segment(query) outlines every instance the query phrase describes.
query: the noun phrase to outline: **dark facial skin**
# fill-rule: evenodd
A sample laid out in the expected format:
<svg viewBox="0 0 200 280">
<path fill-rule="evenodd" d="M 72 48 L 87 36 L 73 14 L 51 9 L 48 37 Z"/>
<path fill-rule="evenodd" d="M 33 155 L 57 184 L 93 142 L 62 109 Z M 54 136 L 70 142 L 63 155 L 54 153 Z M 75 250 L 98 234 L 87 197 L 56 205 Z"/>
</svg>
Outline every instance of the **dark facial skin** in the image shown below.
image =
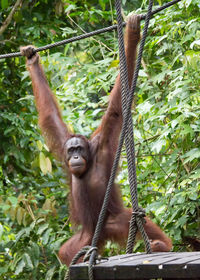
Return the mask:
<svg viewBox="0 0 200 280">
<path fill-rule="evenodd" d="M 89 153 L 88 144 L 81 138 L 76 136 L 71 138 L 66 142 L 65 147 L 65 158 L 68 166 L 73 175 L 80 177 L 86 170 L 89 157 Z"/>
</svg>

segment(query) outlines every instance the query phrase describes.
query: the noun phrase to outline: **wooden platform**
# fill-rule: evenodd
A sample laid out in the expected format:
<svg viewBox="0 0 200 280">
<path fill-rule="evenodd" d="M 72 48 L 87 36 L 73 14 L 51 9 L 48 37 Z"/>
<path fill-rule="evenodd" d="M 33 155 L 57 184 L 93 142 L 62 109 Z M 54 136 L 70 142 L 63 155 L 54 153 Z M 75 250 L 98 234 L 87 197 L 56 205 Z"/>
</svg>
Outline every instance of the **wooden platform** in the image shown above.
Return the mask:
<svg viewBox="0 0 200 280">
<path fill-rule="evenodd" d="M 165 253 L 160 253 L 146 254 L 142 253 L 110 257 L 110 258 L 106 260 L 102 260 L 94 266 L 94 274 L 95 280 L 112 280 L 116 279 L 121 280 L 146 279 L 155 279 L 159 278 L 170 279 L 200 279 L 200 252 L 185 252 L 181 253 L 171 252 L 167 252 Z M 89 279 L 87 269 L 88 263 L 81 263 L 76 265 L 71 266 L 70 270 L 70 274 L 71 280 L 84 280 Z"/>
</svg>

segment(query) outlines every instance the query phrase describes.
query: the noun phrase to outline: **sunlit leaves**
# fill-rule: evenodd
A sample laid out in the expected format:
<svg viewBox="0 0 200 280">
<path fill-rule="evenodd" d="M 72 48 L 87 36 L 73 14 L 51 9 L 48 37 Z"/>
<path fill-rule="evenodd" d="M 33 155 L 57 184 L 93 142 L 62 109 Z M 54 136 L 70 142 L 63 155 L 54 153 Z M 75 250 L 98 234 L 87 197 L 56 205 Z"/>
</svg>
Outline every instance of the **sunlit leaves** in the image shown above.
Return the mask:
<svg viewBox="0 0 200 280">
<path fill-rule="evenodd" d="M 155 141 L 151 148 L 153 152 L 154 151 L 157 153 L 159 153 L 164 145 L 165 147 L 166 145 L 166 141 L 162 139 Z"/>
<path fill-rule="evenodd" d="M 193 70 L 197 70 L 198 66 L 199 68 L 200 62 L 200 52 L 191 50 L 187 51 L 185 53 L 186 60 L 189 65 L 193 68 L 195 69 Z"/>
<path fill-rule="evenodd" d="M 26 265 L 25 261 L 22 259 L 17 263 L 15 271 L 16 276 L 17 275 L 22 272 Z"/>
<path fill-rule="evenodd" d="M 195 159 L 200 158 L 200 150 L 199 148 L 195 148 L 191 150 L 185 154 L 184 154 L 183 158 L 185 158 L 184 163 L 187 163 L 189 161 L 193 161 Z"/>
<path fill-rule="evenodd" d="M 44 174 L 47 174 L 47 172 L 51 173 L 52 172 L 52 168 L 51 161 L 49 158 L 50 157 L 45 157 L 44 153 L 42 152 L 40 152 L 39 157 L 40 168 L 41 170 Z"/>
</svg>

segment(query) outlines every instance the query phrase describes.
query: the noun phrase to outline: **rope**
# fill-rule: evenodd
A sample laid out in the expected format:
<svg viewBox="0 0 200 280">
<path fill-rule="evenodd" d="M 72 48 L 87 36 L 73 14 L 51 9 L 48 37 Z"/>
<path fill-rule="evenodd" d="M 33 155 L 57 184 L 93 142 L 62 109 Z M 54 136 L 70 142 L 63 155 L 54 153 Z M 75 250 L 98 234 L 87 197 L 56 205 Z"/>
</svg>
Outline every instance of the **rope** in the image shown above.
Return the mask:
<svg viewBox="0 0 200 280">
<path fill-rule="evenodd" d="M 132 205 L 134 213 L 137 213 L 138 209 L 137 186 L 137 180 L 135 160 L 135 147 L 134 142 L 133 125 L 131 113 L 131 109 L 129 112 L 128 126 L 125 137 L 125 143 L 127 156 L 128 168 L 128 173 L 130 186 Z M 118 32 L 119 36 L 118 37 L 120 64 L 120 76 L 122 88 L 122 99 L 123 117 L 125 117 L 126 104 L 129 94 L 128 74 L 127 67 L 124 45 L 122 21 L 121 12 L 121 7 L 120 0 L 116 0 L 117 19 L 118 23 Z M 143 227 L 137 225 L 141 219 L 138 216 L 138 220 L 135 219 L 136 215 L 134 215 L 131 219 L 128 242 L 128 249 L 132 244 L 132 248 L 133 247 L 137 232 L 139 227 L 142 232 L 144 231 Z M 150 244 L 148 238 L 145 238 L 145 244 L 147 244 L 147 250 L 149 253 Z M 141 225 L 143 224 L 141 220 Z"/>
<path fill-rule="evenodd" d="M 153 0 L 150 0 L 143 33 L 135 69 L 131 89 L 129 93 L 128 76 L 124 47 L 122 26 L 123 26 L 121 15 L 121 7 L 120 0 L 116 0 L 116 5 L 118 24 L 118 33 L 120 61 L 120 76 L 122 88 L 122 99 L 123 121 L 122 129 L 116 154 L 112 168 L 103 203 L 93 237 L 91 246 L 86 246 L 79 251 L 73 259 L 70 266 L 76 263 L 81 256 L 85 255 L 84 260 L 85 261 L 89 259 L 88 272 L 89 280 L 94 280 L 93 271 L 93 267 L 96 259 L 97 251 L 97 245 L 104 222 L 110 195 L 116 174 L 124 139 L 125 139 L 127 152 L 129 175 L 131 195 L 133 209 L 126 252 L 131 254 L 134 244 L 136 235 L 138 228 L 141 233 L 144 240 L 147 253 L 151 253 L 151 249 L 149 240 L 143 226 L 145 214 L 144 210 L 138 207 L 137 192 L 137 183 L 135 161 L 135 155 L 132 120 L 131 115 L 131 109 L 139 71 L 145 42 L 147 36 L 148 26 L 152 13 Z M 65 280 L 70 279 L 69 270 L 68 270 L 65 276 Z M 128 131 L 130 134 L 129 136 L 127 132 L 127 124 L 128 126 Z M 173 2 L 177 2 L 181 0 L 171 1 Z M 167 6 L 169 6 L 168 2 Z"/>
<path fill-rule="evenodd" d="M 121 152 L 127 129 L 127 124 L 129 124 L 131 108 L 137 81 L 144 45 L 147 34 L 148 25 L 151 13 L 152 6 L 153 0 L 150 0 L 150 2 L 148 10 L 148 14 L 143 35 L 141 42 L 137 61 L 131 88 L 127 101 L 126 109 L 124 113 L 122 129 L 116 154 L 112 168 L 111 173 L 106 191 L 101 211 L 100 212 L 98 221 L 96 227 L 92 242 L 91 247 L 97 247 L 97 244 L 100 237 L 100 234 L 102 230 L 109 201 L 110 194 L 114 181 L 117 171 L 119 161 Z M 137 227 L 135 227 L 135 223 L 137 223 L 138 227 L 141 232 L 144 239 L 147 250 L 147 252 L 151 252 L 150 244 L 148 247 L 148 238 L 146 234 L 142 228 L 142 224 L 140 219 L 136 217 L 134 222 L 135 213 L 132 220 L 133 220 L 132 224 L 134 225 L 134 232 Z M 93 272 L 92 274 L 93 263 L 95 259 L 97 251 L 94 250 L 91 255 L 88 270 L 90 280 L 93 280 Z M 138 211 L 138 207 L 135 206 L 137 202 L 137 192 L 135 198 L 135 191 L 131 190 L 131 196 L 134 201 L 134 207 L 136 214 Z M 117 0 L 116 3 L 117 6 Z M 133 179 L 136 180 L 136 178 Z"/>
<path fill-rule="evenodd" d="M 36 48 L 35 51 L 38 52 L 42 51 L 56 47 L 63 45 L 80 40 L 93 36 L 107 32 L 117 29 L 117 25 L 113 25 L 108 27 L 94 31 L 84 34 L 67 39 L 51 44 L 46 45 L 42 47 Z M 151 14 L 151 16 L 181 1 L 183 0 L 174 0 L 170 2 L 165 4 L 162 6 L 156 9 Z M 5 54 L 0 55 L 0 59 L 9 58 L 15 57 L 22 56 L 20 52 L 15 52 L 11 53 Z M 144 15 L 141 15 L 141 20 L 143 20 L 146 18 L 146 14 L 142 14 Z M 126 24 L 124 21 L 123 26 L 127 25 Z"/>
<path fill-rule="evenodd" d="M 86 261 L 89 257 L 90 253 L 91 255 L 93 251 L 98 249 L 94 247 L 93 249 L 91 246 L 86 246 L 82 248 L 74 257 L 71 262 L 69 267 L 70 269 L 70 266 L 76 264 L 80 257 L 84 256 L 84 261 Z M 70 270 L 68 269 L 65 275 L 65 276 L 64 280 L 69 280 L 70 278 Z"/>
<path fill-rule="evenodd" d="M 139 210 L 137 196 L 137 182 L 135 178 L 134 184 L 130 184 L 130 188 L 131 196 L 133 211 L 129 229 L 129 234 L 127 244 L 126 252 L 127 254 L 132 253 L 136 237 L 136 236 L 138 229 L 141 233 L 144 240 L 147 253 L 151 253 L 151 248 L 150 244 L 149 239 L 145 231 L 143 226 L 144 220 L 144 214 L 143 212 L 141 216 L 141 211 Z M 131 88 L 130 93 L 131 96 L 128 101 L 127 108 L 128 111 L 131 111 L 131 107 L 134 94 L 136 87 L 137 80 L 140 67 L 141 63 L 142 55 L 148 30 L 149 22 L 151 17 L 151 13 L 153 4 L 153 0 L 149 0 L 149 5 L 144 27 L 143 34 L 141 41 L 135 70 Z M 132 174 L 134 171 L 134 176 L 136 176 L 135 157 L 135 151 L 134 154 L 134 170 L 130 170 Z"/>
</svg>

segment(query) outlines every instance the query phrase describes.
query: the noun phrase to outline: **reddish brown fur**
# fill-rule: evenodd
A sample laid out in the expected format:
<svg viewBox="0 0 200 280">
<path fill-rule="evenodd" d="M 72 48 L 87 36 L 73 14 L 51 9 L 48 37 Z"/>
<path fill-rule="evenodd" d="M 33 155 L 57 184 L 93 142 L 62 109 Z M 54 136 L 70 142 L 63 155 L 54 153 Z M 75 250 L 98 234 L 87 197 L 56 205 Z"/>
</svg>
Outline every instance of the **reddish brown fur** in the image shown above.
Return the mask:
<svg viewBox="0 0 200 280">
<path fill-rule="evenodd" d="M 105 114 L 99 127 L 92 136 L 90 140 L 84 139 L 88 142 L 90 153 L 90 160 L 87 172 L 78 177 L 71 174 L 71 218 L 74 223 L 78 225 L 82 225 L 82 229 L 66 242 L 62 246 L 59 251 L 59 256 L 62 262 L 69 265 L 73 257 L 82 247 L 91 243 L 92 238 L 104 197 L 118 143 L 118 140 L 122 125 L 121 95 L 120 82 L 120 78 L 118 74 L 115 85 L 110 95 L 109 105 Z M 64 153 L 63 148 L 67 140 L 72 136 L 62 120 L 61 115 L 54 97 L 49 87 L 41 66 L 38 62 L 39 58 L 38 53 L 27 60 L 27 67 L 31 76 L 37 109 L 39 113 L 39 124 L 46 139 L 50 150 L 61 159 Z M 131 209 L 124 208 L 120 194 L 115 183 L 112 190 L 107 212 L 105 225 L 98 245 L 102 248 L 106 240 L 112 240 L 122 245 L 124 245 L 127 238 L 129 223 L 131 215 Z M 140 39 L 140 19 L 137 15 L 129 18 L 126 30 L 126 53 L 129 77 L 129 85 L 131 84 L 135 63 L 137 45 Z M 153 223 L 150 219 L 146 218 L 145 230 L 152 241 L 151 243 L 153 251 L 169 251 L 172 246 L 171 241 L 161 230 L 158 226 Z M 31 47 L 25 47 L 21 49 L 22 54 L 30 58 L 31 52 Z"/>
</svg>

